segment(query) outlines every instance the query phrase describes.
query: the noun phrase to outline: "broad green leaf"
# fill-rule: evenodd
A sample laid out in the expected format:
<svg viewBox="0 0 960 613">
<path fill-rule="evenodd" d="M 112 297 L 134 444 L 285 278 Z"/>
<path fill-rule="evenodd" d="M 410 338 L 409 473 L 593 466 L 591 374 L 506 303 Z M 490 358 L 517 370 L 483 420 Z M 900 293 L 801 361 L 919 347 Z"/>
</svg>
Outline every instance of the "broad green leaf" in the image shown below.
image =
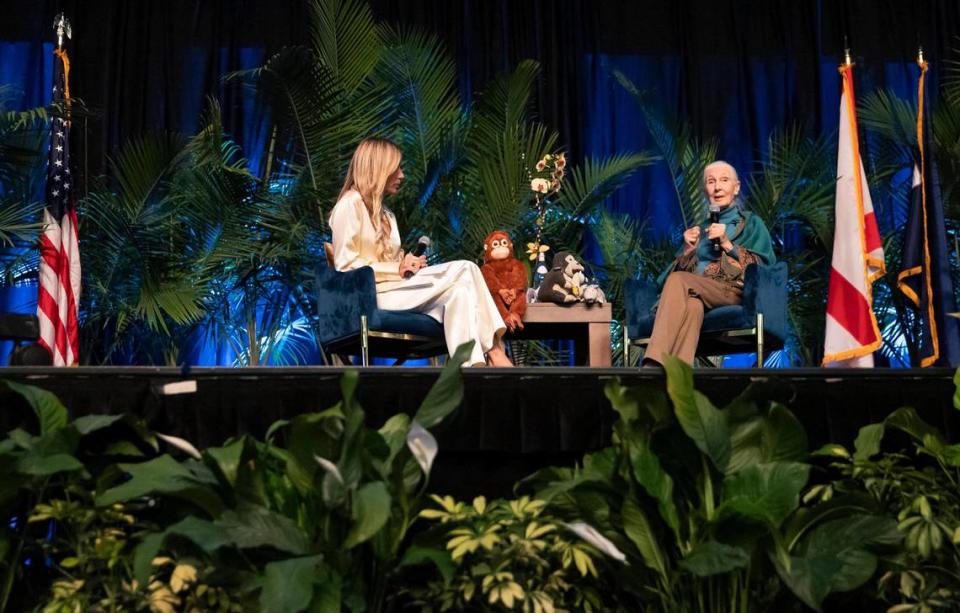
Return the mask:
<svg viewBox="0 0 960 613">
<path fill-rule="evenodd" d="M 344 433 L 345 416 L 339 406 L 322 412 L 299 415 L 291 420 L 288 431 L 289 438 L 288 449 L 291 455 L 287 462 L 287 474 L 294 486 L 303 494 L 309 494 L 314 486 L 313 479 L 318 466 L 314 458 L 318 456 L 326 458 L 335 458 L 340 451 L 341 439 Z"/>
<path fill-rule="evenodd" d="M 731 452 L 731 442 L 725 419 L 720 411 L 715 408 L 705 396 L 693 388 L 693 370 L 689 365 L 673 356 L 667 356 L 664 367 L 667 377 L 667 391 L 674 405 L 677 417 L 684 431 L 694 442 L 701 451 L 709 457 L 717 470 L 724 473 L 729 463 Z"/>
<path fill-rule="evenodd" d="M 135 547 L 133 558 L 133 568 L 134 578 L 142 585 L 148 585 L 152 567 L 152 560 L 156 557 L 160 550 L 167 533 L 150 533 L 144 537 L 142 541 Z"/>
<path fill-rule="evenodd" d="M 391 499 L 386 484 L 380 481 L 368 483 L 358 488 L 353 498 L 353 504 L 352 515 L 353 523 L 343 545 L 346 550 L 373 537 L 385 524 L 389 518 L 391 509 Z"/>
<path fill-rule="evenodd" d="M 119 440 L 109 445 L 104 452 L 104 455 L 111 456 L 128 456 L 143 457 L 144 453 L 134 444 L 127 440 Z"/>
<path fill-rule="evenodd" d="M 825 597 L 834 591 L 847 591 L 855 589 L 870 579 L 877 567 L 877 557 L 869 549 L 874 546 L 890 546 L 898 544 L 902 539 L 893 519 L 875 515 L 858 514 L 834 520 L 825 521 L 809 532 L 807 537 L 801 540 L 790 559 L 789 569 L 772 557 L 779 573 L 793 592 L 812 608 L 819 610 Z"/>
<path fill-rule="evenodd" d="M 467 361 L 475 341 L 469 341 L 459 347 L 445 364 L 438 379 L 431 388 L 412 419 L 428 429 L 437 425 L 461 404 L 463 396 L 463 384 L 461 366 Z"/>
<path fill-rule="evenodd" d="M 878 423 L 861 427 L 859 431 L 854 444 L 855 452 L 853 457 L 855 461 L 862 462 L 868 460 L 879 452 L 885 428 L 884 423 Z"/>
<path fill-rule="evenodd" d="M 675 535 L 679 536 L 679 518 L 673 498 L 674 480 L 663 469 L 658 458 L 646 441 L 634 437 L 628 442 L 630 459 L 634 477 L 649 495 L 657 500 L 660 515 Z"/>
<path fill-rule="evenodd" d="M 925 436 L 932 436 L 942 444 L 945 444 L 942 434 L 935 428 L 926 422 L 920 417 L 915 409 L 911 407 L 903 407 L 895 411 L 886 418 L 885 424 L 901 430 L 916 439 L 918 442 L 923 443 Z"/>
<path fill-rule="evenodd" d="M 706 541 L 697 545 L 680 563 L 681 567 L 698 576 L 702 577 L 725 573 L 741 568 L 746 567 L 750 560 L 749 553 L 740 547 L 729 545 L 715 541 Z"/>
<path fill-rule="evenodd" d="M 621 421 L 628 424 L 635 420 L 639 420 L 648 427 L 660 424 L 670 419 L 671 413 L 667 399 L 662 390 L 647 386 L 623 386 L 618 377 L 607 383 L 604 388 L 604 393 L 613 408 L 620 416 Z"/>
<path fill-rule="evenodd" d="M 33 452 L 26 454 L 17 461 L 16 466 L 16 470 L 23 474 L 34 476 L 47 476 L 62 472 L 81 470 L 85 467 L 81 462 L 71 455 L 59 453 L 50 455 L 44 455 Z"/>
<path fill-rule="evenodd" d="M 832 443 L 829 443 L 812 452 L 811 451 L 811 456 L 820 457 L 851 458 L 849 451 L 841 445 Z"/>
<path fill-rule="evenodd" d="M 179 463 L 168 455 L 163 455 L 146 462 L 133 464 L 119 464 L 119 468 L 130 475 L 130 479 L 98 495 L 95 499 L 97 506 L 105 506 L 118 502 L 132 499 L 151 494 L 163 494 L 175 496 L 193 503 L 200 507 L 213 517 L 219 516 L 223 508 L 223 503 L 214 488 L 217 484 L 216 479 L 205 466 L 194 461 Z"/>
<path fill-rule="evenodd" d="M 353 369 L 345 371 L 341 378 L 340 383 L 343 415 L 349 418 L 349 414 L 354 407 L 356 389 L 359 381 L 359 373 Z"/>
<path fill-rule="evenodd" d="M 349 389 L 344 389 L 344 412 L 346 416 L 339 457 L 337 464 L 344 487 L 348 490 L 352 490 L 357 487 L 361 480 L 364 456 L 367 456 L 366 441 L 365 414 L 358 404 L 352 401 L 352 394 Z"/>
<path fill-rule="evenodd" d="M 960 410 L 960 367 L 955 372 L 953 379 L 953 382 L 955 386 L 955 391 L 953 397 L 953 405 L 955 409 Z"/>
<path fill-rule="evenodd" d="M 352 594 L 343 594 L 343 579 L 337 571 L 323 564 L 319 570 L 319 577 L 316 583 L 311 611 L 318 613 L 340 613 L 345 606 L 349 606 L 351 610 L 358 611 L 365 610 L 360 606 L 352 606 L 351 597 L 356 596 L 356 592 Z"/>
<path fill-rule="evenodd" d="M 636 502 L 633 496 L 626 496 L 621 511 L 624 529 L 629 539 L 637 546 L 645 565 L 657 572 L 664 581 L 668 581 L 667 564 L 664 553 L 661 548 L 646 515 Z"/>
<path fill-rule="evenodd" d="M 732 474 L 747 466 L 762 462 L 763 455 L 764 418 L 757 414 L 737 420 L 730 419 L 732 415 L 729 409 L 724 409 L 723 413 L 727 419 L 731 442 L 731 457 L 726 469 L 727 474 Z"/>
<path fill-rule="evenodd" d="M 189 516 L 166 529 L 165 536 L 174 535 L 184 538 L 194 543 L 208 553 L 212 553 L 222 547 L 233 544 L 231 536 L 223 526 L 216 522 L 207 520 L 194 516 Z"/>
<path fill-rule="evenodd" d="M 389 418 L 379 430 L 379 432 L 390 449 L 390 452 L 386 462 L 389 465 L 400 451 L 406 446 L 407 433 L 409 432 L 411 421 L 410 417 L 404 413 L 399 413 Z"/>
<path fill-rule="evenodd" d="M 246 444 L 246 438 L 241 438 L 221 447 L 211 447 L 204 450 L 204 455 L 209 457 L 231 487 L 235 487 L 239 468 L 243 457 Z"/>
<path fill-rule="evenodd" d="M 293 520 L 258 505 L 245 505 L 238 509 L 225 511 L 215 523 L 225 534 L 232 544 L 242 549 L 269 547 L 285 552 L 297 555 L 302 555 L 308 552 L 310 548 L 308 536 Z"/>
<path fill-rule="evenodd" d="M 22 384 L 11 381 L 5 382 L 9 389 L 24 398 L 37 417 L 40 427 L 40 434 L 45 435 L 56 429 L 66 426 L 68 419 L 67 410 L 53 393 L 31 385 Z"/>
<path fill-rule="evenodd" d="M 612 447 L 608 447 L 597 451 L 584 454 L 582 462 L 583 464 L 581 474 L 585 480 L 592 480 L 602 482 L 609 482 L 613 480 L 615 474 L 617 463 L 617 451 Z"/>
<path fill-rule="evenodd" d="M 133 565 L 135 578 L 140 582 L 145 585 L 153 571 L 151 562 L 161 550 L 168 536 L 174 535 L 188 540 L 201 548 L 208 553 L 212 553 L 221 547 L 231 543 L 225 532 L 213 522 L 196 517 L 191 515 L 168 527 L 165 531 L 146 535 L 134 551 Z"/>
<path fill-rule="evenodd" d="M 811 507 L 802 507 L 787 520 L 781 527 L 781 531 L 784 547 L 790 551 L 794 552 L 800 540 L 806 538 L 812 530 L 826 521 L 857 515 L 871 515 L 878 512 L 879 505 L 874 497 L 864 491 L 852 493 L 847 493 L 836 496 L 827 501 L 822 501 Z"/>
<path fill-rule="evenodd" d="M 774 462 L 749 466 L 735 474 L 725 477 L 724 499 L 718 511 L 721 516 L 725 513 L 732 513 L 762 522 L 772 527 L 778 526 L 799 505 L 799 493 L 808 481 L 809 465 L 792 462 Z"/>
<path fill-rule="evenodd" d="M 637 419 L 639 415 L 639 400 L 635 395 L 630 393 L 632 388 L 622 385 L 619 378 L 614 378 L 606 383 L 604 387 L 604 393 L 613 408 L 619 415 L 622 422 L 629 423 Z"/>
<path fill-rule="evenodd" d="M 804 558 L 790 557 L 790 570 L 786 569 L 784 565 L 771 556 L 780 577 L 793 593 L 808 606 L 817 611 L 821 611 L 822 603 L 825 597 L 832 591 L 830 578 L 841 571 L 845 562 L 838 557 L 809 559 Z"/>
<path fill-rule="evenodd" d="M 785 461 L 798 461 L 804 459 L 808 453 L 808 441 L 805 429 L 789 409 L 775 403 L 763 421 L 762 434 L 762 456 L 764 462 Z"/>
<path fill-rule="evenodd" d="M 314 586 L 321 578 L 320 567 L 322 563 L 322 556 L 316 555 L 307 557 L 293 558 L 267 564 L 264 570 L 264 579 L 259 602 L 261 612 L 266 613 L 298 613 L 307 609 L 313 597 Z"/>
<path fill-rule="evenodd" d="M 408 566 L 416 566 L 429 562 L 433 565 L 443 578 L 445 585 L 449 585 L 456 571 L 456 567 L 451 558 L 449 551 L 415 545 L 411 545 L 406 551 L 397 566 L 397 568 L 402 568 Z"/>
<path fill-rule="evenodd" d="M 124 419 L 125 415 L 88 415 L 75 419 L 72 424 L 80 435 L 86 435 L 98 430 L 106 428 L 119 421 Z"/>
</svg>

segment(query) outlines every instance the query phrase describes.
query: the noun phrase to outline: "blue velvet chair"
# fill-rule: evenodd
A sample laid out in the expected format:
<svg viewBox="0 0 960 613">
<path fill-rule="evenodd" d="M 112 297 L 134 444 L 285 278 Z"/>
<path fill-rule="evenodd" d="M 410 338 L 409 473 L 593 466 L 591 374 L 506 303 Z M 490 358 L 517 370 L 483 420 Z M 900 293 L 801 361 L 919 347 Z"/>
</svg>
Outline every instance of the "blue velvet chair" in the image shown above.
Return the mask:
<svg viewBox="0 0 960 613">
<path fill-rule="evenodd" d="M 757 352 L 757 366 L 762 366 L 765 352 L 782 348 L 786 337 L 787 319 L 787 266 L 783 261 L 771 266 L 750 265 L 744 272 L 743 300 L 741 304 L 718 307 L 706 311 L 697 350 L 697 356 L 710 356 Z M 646 346 L 652 333 L 655 316 L 653 308 L 658 299 L 659 289 L 656 283 L 632 280 L 625 286 L 624 363 L 629 364 L 631 346 Z"/>
<path fill-rule="evenodd" d="M 442 324 L 427 315 L 412 311 L 388 311 L 377 308 L 374 269 L 366 267 L 340 273 L 329 265 L 318 269 L 316 281 L 319 340 L 325 355 L 360 355 L 363 366 L 369 366 L 370 355 L 397 358 L 397 366 L 408 358 L 432 357 L 447 354 Z"/>
</svg>

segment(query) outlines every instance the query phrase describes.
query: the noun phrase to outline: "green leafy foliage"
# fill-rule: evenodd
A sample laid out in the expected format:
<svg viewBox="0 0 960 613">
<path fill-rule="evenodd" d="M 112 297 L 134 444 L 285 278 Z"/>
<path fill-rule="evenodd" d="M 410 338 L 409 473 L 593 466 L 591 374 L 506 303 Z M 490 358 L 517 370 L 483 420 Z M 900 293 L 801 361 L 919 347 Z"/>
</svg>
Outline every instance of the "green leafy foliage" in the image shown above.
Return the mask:
<svg viewBox="0 0 960 613">
<path fill-rule="evenodd" d="M 809 536 L 807 548 L 819 548 L 818 560 L 805 571 L 809 576 L 804 579 L 804 594 L 814 594 L 835 582 L 869 576 L 879 567 L 883 571 L 879 585 L 880 595 L 897 610 L 947 609 L 960 606 L 960 583 L 954 571 L 960 563 L 957 546 L 960 541 L 960 458 L 957 445 L 950 445 L 938 430 L 923 420 L 915 409 L 907 407 L 891 413 L 883 422 L 862 427 L 857 437 L 853 454 L 839 445 L 828 453 L 835 476 L 827 483 L 812 488 L 805 497 L 835 504 L 837 499 L 859 499 L 883 517 L 872 522 L 843 525 L 841 531 L 829 535 Z M 845 551 L 849 536 L 858 533 L 871 536 L 875 544 L 884 546 L 889 555 L 879 558 Z M 913 442 L 913 453 L 882 453 L 882 444 L 892 430 L 904 434 Z"/>
<path fill-rule="evenodd" d="M 51 606 L 95 611 L 153 606 L 159 610 L 190 610 L 191 603 L 276 611 L 327 610 L 381 610 L 388 592 L 388 582 L 409 528 L 419 513 L 427 475 L 420 460 L 429 431 L 454 410 L 463 397 L 461 367 L 471 347 L 466 346 L 449 361 L 412 419 L 405 413 L 393 417 L 382 431 L 369 428 L 355 394 L 358 377 L 354 370 L 343 376 L 341 402 L 325 411 L 301 415 L 276 427 L 266 442 L 243 436 L 181 460 L 168 454 L 156 455 L 157 438 L 131 417 L 89 416 L 69 422 L 66 411 L 49 392 L 11 382 L 5 387 L 24 399 L 25 409 L 36 411 L 40 435 L 16 428 L 0 444 L 0 466 L 7 476 L 0 487 L 0 507 L 5 517 L 30 515 L 29 529 L 13 528 L 6 521 L 3 532 L 4 607 L 18 582 L 31 581 Z M 49 555 L 57 576 L 32 577 L 20 557 Z M 129 454 L 116 455 L 117 435 L 148 453 L 131 461 Z M 44 536 L 53 524 L 58 535 L 54 552 Z"/>
<path fill-rule="evenodd" d="M 548 468 L 533 475 L 520 484 L 548 502 L 547 510 L 568 521 L 587 521 L 624 551 L 629 565 L 615 570 L 624 590 L 647 610 L 678 611 L 761 610 L 785 599 L 784 591 L 817 609 L 831 593 L 856 589 L 874 576 L 879 560 L 877 549 L 897 544 L 893 521 L 873 505 L 853 504 L 851 496 L 832 502 L 822 512 L 802 506 L 801 497 L 810 477 L 806 433 L 796 417 L 776 401 L 781 391 L 770 382 L 757 382 L 720 410 L 693 387 L 693 370 L 677 359 L 666 360 L 667 392 L 649 388 L 626 388 L 614 380 L 604 391 L 619 415 L 611 447 L 585 458 L 582 466 L 574 469 Z"/>
<path fill-rule="evenodd" d="M 399 593 L 397 600 L 422 611 L 482 609 L 491 611 L 524 610 L 544 612 L 566 610 L 594 611 L 611 610 L 617 601 L 610 591 L 604 592 L 602 583 L 598 578 L 598 569 L 605 566 L 601 552 L 569 531 L 558 519 L 545 513 L 543 501 L 525 497 L 515 500 L 498 500 L 488 504 L 484 497 L 477 497 L 470 505 L 448 497 L 433 496 L 436 506 L 422 510 L 420 516 L 429 522 L 427 530 L 419 535 L 402 563 L 404 567 L 421 567 L 432 572 L 428 580 L 413 581 Z"/>
</svg>

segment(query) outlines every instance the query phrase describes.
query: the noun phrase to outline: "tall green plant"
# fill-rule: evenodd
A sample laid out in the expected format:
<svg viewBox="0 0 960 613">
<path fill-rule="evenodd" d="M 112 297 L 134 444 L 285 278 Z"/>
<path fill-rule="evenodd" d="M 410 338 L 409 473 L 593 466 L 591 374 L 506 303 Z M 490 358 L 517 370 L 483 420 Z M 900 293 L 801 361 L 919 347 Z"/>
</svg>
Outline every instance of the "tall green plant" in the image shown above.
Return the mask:
<svg viewBox="0 0 960 613">
<path fill-rule="evenodd" d="M 0 442 L 0 464 L 7 475 L 0 489 L 0 509 L 5 519 L 0 534 L 3 579 L 1 611 L 13 602 L 28 605 L 37 600 L 55 610 L 172 609 L 176 605 L 217 601 L 228 610 L 292 611 L 311 610 L 382 611 L 407 532 L 419 512 L 438 445 L 429 431 L 460 405 L 463 395 L 461 367 L 469 354 L 469 343 L 457 351 L 415 412 L 394 414 L 380 429 L 369 428 L 356 397 L 358 372 L 346 372 L 341 383 L 342 400 L 323 412 L 302 414 L 273 424 L 262 441 L 245 435 L 201 451 L 182 439 L 149 432 L 136 420 L 122 416 L 87 416 L 69 422 L 67 412 L 51 393 L 8 382 L 9 388 L 23 396 L 35 412 L 38 435 L 17 428 Z M 52 572 L 39 575 L 21 561 L 43 559 Z M 168 454 L 157 454 L 157 445 L 166 443 Z M 13 590 L 30 584 L 32 592 Z"/>
<path fill-rule="evenodd" d="M 800 493 L 808 481 L 807 440 L 803 427 L 785 407 L 765 400 L 770 391 L 755 384 L 720 411 L 694 387 L 691 368 L 672 357 L 667 362 L 667 394 L 650 388 L 627 388 L 612 381 L 604 392 L 619 415 L 611 447 L 585 456 L 581 468 L 547 468 L 522 483 L 548 502 L 548 509 L 569 521 L 579 519 L 593 526 L 625 553 L 629 564 L 619 569 L 620 581 L 645 609 L 668 611 L 747 611 L 765 608 L 781 598 L 779 588 L 764 579 L 774 567 L 786 586 L 809 606 L 819 609 L 828 593 L 853 589 L 869 579 L 876 566 L 875 547 L 899 542 L 894 523 L 858 504 L 837 507 L 832 513 L 812 516 L 800 509 Z M 824 560 L 841 560 L 843 574 Z"/>
</svg>

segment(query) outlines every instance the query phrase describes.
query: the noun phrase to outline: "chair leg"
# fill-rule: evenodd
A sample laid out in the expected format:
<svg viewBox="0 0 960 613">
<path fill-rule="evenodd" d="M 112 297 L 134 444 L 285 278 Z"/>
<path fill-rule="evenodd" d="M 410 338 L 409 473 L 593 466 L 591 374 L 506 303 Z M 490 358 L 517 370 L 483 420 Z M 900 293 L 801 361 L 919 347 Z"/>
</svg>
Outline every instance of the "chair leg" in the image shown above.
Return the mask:
<svg viewBox="0 0 960 613">
<path fill-rule="evenodd" d="M 366 367 L 369 366 L 369 336 L 368 319 L 366 315 L 361 315 L 360 326 L 361 324 L 361 356 L 362 366 Z"/>
<path fill-rule="evenodd" d="M 762 313 L 759 311 L 756 315 L 757 337 L 757 367 L 762 369 L 764 362 L 764 318 Z"/>
<path fill-rule="evenodd" d="M 622 322 L 622 332 L 623 354 L 623 367 L 630 367 L 630 342 L 628 330 L 626 322 Z"/>
</svg>

